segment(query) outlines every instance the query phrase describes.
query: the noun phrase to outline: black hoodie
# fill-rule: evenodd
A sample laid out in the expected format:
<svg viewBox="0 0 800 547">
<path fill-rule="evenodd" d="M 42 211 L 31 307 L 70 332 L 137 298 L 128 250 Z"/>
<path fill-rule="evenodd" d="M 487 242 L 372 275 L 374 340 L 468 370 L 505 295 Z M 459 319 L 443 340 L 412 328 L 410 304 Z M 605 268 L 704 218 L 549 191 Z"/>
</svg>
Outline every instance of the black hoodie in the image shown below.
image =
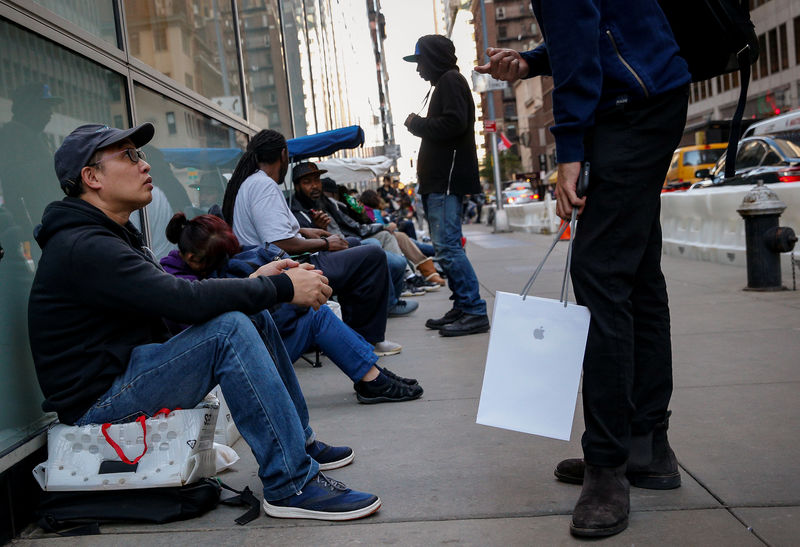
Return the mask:
<svg viewBox="0 0 800 547">
<path fill-rule="evenodd" d="M 45 398 L 43 410 L 57 412 L 62 423 L 72 424 L 88 410 L 126 368 L 133 348 L 143 344 L 165 342 L 170 336 L 162 318 L 185 324 L 202 323 L 230 310 L 253 314 L 293 297 L 291 281 L 284 275 L 251 279 L 211 279 L 194 283 L 165 273 L 143 245 L 142 235 L 129 223 L 122 227 L 85 200 L 69 197 L 46 207 L 36 239 L 43 251 L 30 294 L 28 313 L 30 343 L 39 382 Z"/>
<path fill-rule="evenodd" d="M 443 36 L 429 35 L 421 38 L 418 42 L 419 49 L 418 62 L 431 72 L 434 88 L 426 117 L 415 116 L 409 124 L 409 131 L 422 139 L 417 162 L 418 192 L 422 195 L 433 193 L 448 193 L 460 195 L 480 193 L 477 156 L 474 136 L 475 106 L 468 83 L 460 73 L 456 65 L 457 60 L 452 42 Z"/>
</svg>

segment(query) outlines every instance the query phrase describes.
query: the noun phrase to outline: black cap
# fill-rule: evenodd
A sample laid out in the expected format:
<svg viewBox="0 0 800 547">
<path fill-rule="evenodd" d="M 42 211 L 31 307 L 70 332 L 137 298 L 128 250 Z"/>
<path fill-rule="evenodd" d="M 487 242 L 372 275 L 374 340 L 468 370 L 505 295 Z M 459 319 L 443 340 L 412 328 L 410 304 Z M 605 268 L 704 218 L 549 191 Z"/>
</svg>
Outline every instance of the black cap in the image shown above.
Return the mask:
<svg viewBox="0 0 800 547">
<path fill-rule="evenodd" d="M 419 40 L 418 40 L 415 46 L 415 51 L 413 55 L 408 55 L 403 57 L 403 60 L 409 62 L 418 62 L 420 54 L 421 54 Z"/>
<path fill-rule="evenodd" d="M 66 192 L 68 187 L 80 180 L 81 169 L 86 166 L 92 156 L 97 150 L 117 143 L 127 138 L 138 148 L 148 143 L 154 137 L 154 126 L 148 122 L 134 128 L 123 130 L 112 128 L 106 125 L 94 124 L 82 125 L 71 132 L 65 139 L 54 155 L 54 163 L 56 174 L 62 189 Z"/>
<path fill-rule="evenodd" d="M 324 169 L 319 169 L 315 163 L 311 162 L 304 162 L 296 165 L 293 169 L 292 175 L 292 179 L 295 183 L 301 178 L 308 175 L 313 174 L 323 174 L 329 172 Z"/>
</svg>

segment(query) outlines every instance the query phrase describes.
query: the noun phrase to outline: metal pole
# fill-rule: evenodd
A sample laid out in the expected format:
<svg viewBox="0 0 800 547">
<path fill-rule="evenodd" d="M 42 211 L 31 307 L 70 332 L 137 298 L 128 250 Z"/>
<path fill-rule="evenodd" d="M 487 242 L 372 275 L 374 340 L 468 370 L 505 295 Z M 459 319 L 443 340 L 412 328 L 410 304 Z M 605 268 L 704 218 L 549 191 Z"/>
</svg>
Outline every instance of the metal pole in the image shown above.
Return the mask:
<svg viewBox="0 0 800 547">
<path fill-rule="evenodd" d="M 495 232 L 508 231 L 508 225 L 506 213 L 503 209 L 500 172 L 497 145 L 497 136 L 495 131 L 490 137 L 496 198 L 495 203 L 496 208 L 495 221 Z M 480 0 L 482 38 L 484 55 L 484 61 L 488 62 L 488 57 L 485 52 L 488 48 L 485 1 Z M 495 121 L 494 96 L 494 91 L 487 91 L 486 95 L 488 106 L 488 116 L 490 120 Z"/>
</svg>

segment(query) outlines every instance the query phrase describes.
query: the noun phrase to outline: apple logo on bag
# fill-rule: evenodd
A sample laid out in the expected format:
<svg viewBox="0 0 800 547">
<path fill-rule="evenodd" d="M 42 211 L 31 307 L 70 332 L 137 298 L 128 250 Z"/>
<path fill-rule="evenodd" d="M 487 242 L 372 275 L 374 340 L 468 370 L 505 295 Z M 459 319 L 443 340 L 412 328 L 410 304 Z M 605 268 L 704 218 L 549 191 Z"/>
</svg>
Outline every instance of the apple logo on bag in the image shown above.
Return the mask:
<svg viewBox="0 0 800 547">
<path fill-rule="evenodd" d="M 534 338 L 538 340 L 540 340 L 544 339 L 544 328 L 545 327 L 541 326 L 538 328 L 534 329 L 533 334 Z"/>
</svg>

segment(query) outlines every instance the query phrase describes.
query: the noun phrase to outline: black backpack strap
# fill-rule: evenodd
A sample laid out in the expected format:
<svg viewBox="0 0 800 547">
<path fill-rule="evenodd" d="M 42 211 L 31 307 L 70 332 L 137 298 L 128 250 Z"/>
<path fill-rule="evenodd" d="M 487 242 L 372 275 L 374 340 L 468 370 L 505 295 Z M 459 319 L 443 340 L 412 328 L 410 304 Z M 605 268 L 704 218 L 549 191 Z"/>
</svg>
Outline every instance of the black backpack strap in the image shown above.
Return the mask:
<svg viewBox="0 0 800 547">
<path fill-rule="evenodd" d="M 749 46 L 746 46 L 736 54 L 739 66 L 740 78 L 740 94 L 736 110 L 732 119 L 726 156 L 725 175 L 725 179 L 732 178 L 735 174 L 735 163 L 737 152 L 737 145 L 740 137 L 742 120 L 746 103 L 750 79 L 750 70 L 751 55 Z"/>
<path fill-rule="evenodd" d="M 235 489 L 222 482 L 218 477 L 215 481 L 224 489 L 238 494 L 229 498 L 220 500 L 221 504 L 232 506 L 250 506 L 247 512 L 235 520 L 238 525 L 244 525 L 249 523 L 259 516 L 261 504 L 251 491 L 247 486 L 241 491 Z"/>
</svg>

